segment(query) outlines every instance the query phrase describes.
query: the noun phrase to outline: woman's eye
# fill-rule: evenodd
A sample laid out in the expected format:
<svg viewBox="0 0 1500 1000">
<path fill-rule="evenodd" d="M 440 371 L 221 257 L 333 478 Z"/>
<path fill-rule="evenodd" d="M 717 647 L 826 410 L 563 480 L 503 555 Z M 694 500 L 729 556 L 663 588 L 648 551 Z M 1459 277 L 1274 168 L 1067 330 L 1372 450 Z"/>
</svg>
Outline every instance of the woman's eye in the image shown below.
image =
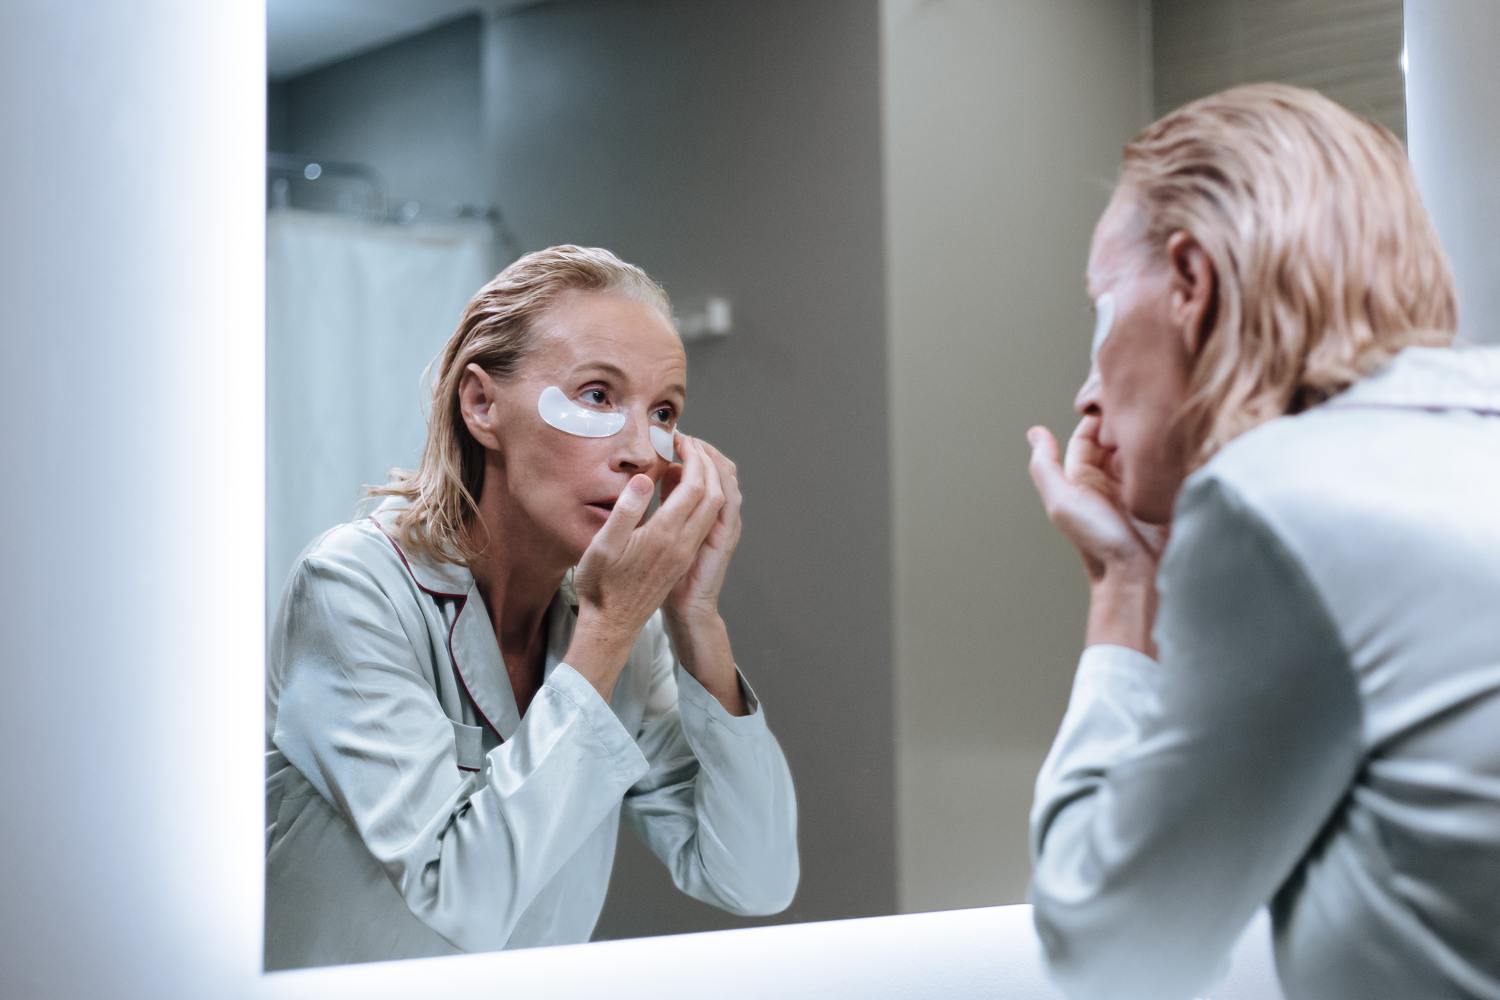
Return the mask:
<svg viewBox="0 0 1500 1000">
<path fill-rule="evenodd" d="M 660 422 L 664 424 L 669 424 L 675 419 L 675 411 L 669 407 L 660 407 L 653 412 L 653 416 Z"/>
<path fill-rule="evenodd" d="M 607 393 L 602 389 L 594 388 L 584 390 L 583 395 L 584 400 L 594 405 L 599 406 L 607 404 L 608 400 Z"/>
</svg>

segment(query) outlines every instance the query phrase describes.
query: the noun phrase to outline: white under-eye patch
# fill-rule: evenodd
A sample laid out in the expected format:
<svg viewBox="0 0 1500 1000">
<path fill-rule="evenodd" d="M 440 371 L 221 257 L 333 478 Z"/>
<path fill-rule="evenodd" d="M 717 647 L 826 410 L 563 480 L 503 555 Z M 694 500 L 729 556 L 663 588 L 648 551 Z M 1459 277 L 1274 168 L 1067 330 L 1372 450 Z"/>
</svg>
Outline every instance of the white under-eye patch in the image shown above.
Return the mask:
<svg viewBox="0 0 1500 1000">
<path fill-rule="evenodd" d="M 1113 326 L 1115 311 L 1115 305 L 1112 293 L 1106 292 L 1098 297 L 1095 303 L 1096 319 L 1091 348 L 1091 363 L 1097 361 L 1101 347 L 1110 334 Z"/>
<path fill-rule="evenodd" d="M 613 436 L 624 428 L 627 418 L 625 413 L 616 411 L 603 411 L 587 408 L 570 399 L 557 386 L 549 386 L 542 391 L 538 401 L 538 410 L 544 422 L 558 430 L 578 437 L 597 438 Z"/>
<path fill-rule="evenodd" d="M 621 432 L 628 421 L 625 412 L 596 410 L 583 406 L 571 399 L 557 386 L 547 386 L 538 398 L 538 411 L 543 421 L 551 427 L 574 436 L 589 438 L 609 437 Z M 653 424 L 648 431 L 654 450 L 666 461 L 674 461 L 673 432 Z"/>
<path fill-rule="evenodd" d="M 653 446 L 658 454 L 667 462 L 675 462 L 675 454 L 673 444 L 673 432 L 663 427 L 653 424 L 649 429 L 649 433 Z"/>
</svg>

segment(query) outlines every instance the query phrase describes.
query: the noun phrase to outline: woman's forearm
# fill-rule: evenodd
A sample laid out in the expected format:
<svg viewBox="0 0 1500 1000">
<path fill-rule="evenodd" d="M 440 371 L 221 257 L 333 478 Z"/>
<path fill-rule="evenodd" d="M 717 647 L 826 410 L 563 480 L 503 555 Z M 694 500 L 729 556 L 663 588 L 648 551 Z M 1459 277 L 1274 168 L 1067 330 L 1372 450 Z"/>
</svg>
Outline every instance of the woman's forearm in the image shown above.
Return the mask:
<svg viewBox="0 0 1500 1000">
<path fill-rule="evenodd" d="M 1086 645 L 1117 645 L 1136 650 L 1154 658 L 1157 653 L 1151 637 L 1156 611 L 1156 593 L 1153 566 L 1121 566 L 1109 566 L 1102 576 L 1090 583 L 1090 604 L 1086 629 Z"/>
<path fill-rule="evenodd" d="M 585 611 L 581 612 L 564 660 L 593 686 L 605 701 L 609 701 L 638 633 L 623 627 L 606 622 Z"/>
<path fill-rule="evenodd" d="M 681 620 L 670 614 L 664 614 L 666 630 L 676 653 L 683 665 L 731 715 L 745 716 L 749 711 L 740 685 L 726 626 L 717 613 L 701 619 Z"/>
</svg>

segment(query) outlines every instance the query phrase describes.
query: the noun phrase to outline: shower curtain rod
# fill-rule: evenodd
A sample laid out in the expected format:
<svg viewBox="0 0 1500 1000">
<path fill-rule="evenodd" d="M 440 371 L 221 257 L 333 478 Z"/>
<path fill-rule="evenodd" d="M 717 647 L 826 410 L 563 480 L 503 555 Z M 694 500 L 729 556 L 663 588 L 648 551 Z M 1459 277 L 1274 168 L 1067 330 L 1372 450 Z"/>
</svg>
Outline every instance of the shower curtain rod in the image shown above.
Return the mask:
<svg viewBox="0 0 1500 1000">
<path fill-rule="evenodd" d="M 315 158 L 280 152 L 267 152 L 267 171 L 300 173 L 308 180 L 315 180 L 325 174 L 362 180 L 384 196 L 385 185 L 382 176 L 371 167 L 358 163 Z"/>
<path fill-rule="evenodd" d="M 382 220 L 390 220 L 389 200 L 384 180 L 374 168 L 358 163 L 328 160 L 278 152 L 267 152 L 267 176 L 287 175 L 272 183 L 273 202 L 284 207 L 289 201 L 289 176 L 314 183 L 325 178 L 356 182 L 365 185 L 365 214 Z"/>
<path fill-rule="evenodd" d="M 412 223 L 423 217 L 446 220 L 481 221 L 491 224 L 495 234 L 513 258 L 522 255 L 522 247 L 499 208 L 492 204 L 453 204 L 446 213 L 438 214 L 417 200 L 405 199 L 393 207 L 384 178 L 377 170 L 362 163 L 320 159 L 289 153 L 267 152 L 267 174 L 295 175 L 312 183 L 323 178 L 347 180 L 363 183 L 367 189 L 367 207 L 364 214 L 379 221 L 400 224 Z M 283 191 L 278 194 L 284 206 L 290 191 Z"/>
</svg>

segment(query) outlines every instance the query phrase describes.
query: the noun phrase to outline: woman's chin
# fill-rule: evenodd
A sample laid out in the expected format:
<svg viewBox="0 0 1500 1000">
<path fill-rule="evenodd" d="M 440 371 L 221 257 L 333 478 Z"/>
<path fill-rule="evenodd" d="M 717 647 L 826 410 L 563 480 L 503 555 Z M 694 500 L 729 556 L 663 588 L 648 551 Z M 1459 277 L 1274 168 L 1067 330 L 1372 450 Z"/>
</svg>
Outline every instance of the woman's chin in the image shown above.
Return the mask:
<svg viewBox="0 0 1500 1000">
<path fill-rule="evenodd" d="M 583 555 L 603 525 L 592 525 L 573 533 L 568 539 L 564 547 L 567 553 L 571 565 L 575 565 L 582 559 Z"/>
<path fill-rule="evenodd" d="M 1152 482 L 1136 485 L 1127 480 L 1122 485 L 1122 499 L 1127 510 L 1133 518 L 1150 525 L 1161 526 L 1170 523 L 1180 482 Z"/>
</svg>

